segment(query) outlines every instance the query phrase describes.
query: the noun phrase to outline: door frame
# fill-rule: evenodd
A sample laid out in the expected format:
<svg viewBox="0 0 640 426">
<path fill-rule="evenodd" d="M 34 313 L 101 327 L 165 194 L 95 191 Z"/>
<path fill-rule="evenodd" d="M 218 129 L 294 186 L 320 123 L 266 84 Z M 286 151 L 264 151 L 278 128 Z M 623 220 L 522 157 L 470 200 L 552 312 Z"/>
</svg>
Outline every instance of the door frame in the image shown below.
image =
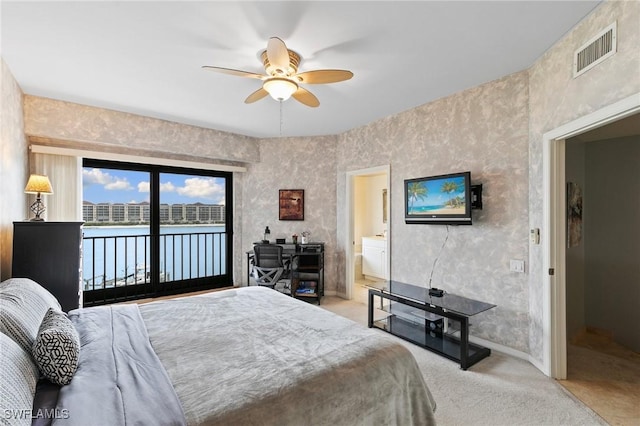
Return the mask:
<svg viewBox="0 0 640 426">
<path fill-rule="evenodd" d="M 345 219 L 346 227 L 344 246 L 346 250 L 345 287 L 346 292 L 345 296 L 349 300 L 353 299 L 354 271 L 355 260 L 354 257 L 354 230 L 355 224 L 354 216 L 355 178 L 359 176 L 365 176 L 385 173 L 387 182 L 387 237 L 386 242 L 387 264 L 387 276 L 391 277 L 391 258 L 390 245 L 392 230 L 392 213 L 391 176 L 390 165 L 383 165 L 374 167 L 350 171 L 346 172 L 346 198 L 347 202 Z"/>
<path fill-rule="evenodd" d="M 543 285 L 543 362 L 542 369 L 545 374 L 555 379 L 566 379 L 567 374 L 566 297 L 566 205 L 565 191 L 566 186 L 565 165 L 565 140 L 640 112 L 640 92 L 551 130 L 543 135 L 543 225 L 542 229 L 543 253 L 542 275 Z M 552 276 L 550 270 L 554 271 Z"/>
</svg>

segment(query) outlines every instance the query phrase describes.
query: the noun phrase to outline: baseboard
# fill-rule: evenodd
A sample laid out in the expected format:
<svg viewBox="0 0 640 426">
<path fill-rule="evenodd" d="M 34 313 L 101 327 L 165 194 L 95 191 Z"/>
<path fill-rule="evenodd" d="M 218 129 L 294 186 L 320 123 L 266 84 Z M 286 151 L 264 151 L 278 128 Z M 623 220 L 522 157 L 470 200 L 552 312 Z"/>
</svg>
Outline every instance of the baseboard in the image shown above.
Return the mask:
<svg viewBox="0 0 640 426">
<path fill-rule="evenodd" d="M 615 340 L 613 331 L 607 329 L 589 326 L 585 327 L 585 334 L 594 334 L 601 337 L 606 338 L 606 339 L 611 341 Z"/>
<path fill-rule="evenodd" d="M 506 354 L 526 361 L 531 362 L 530 355 L 524 352 L 493 342 L 480 338 L 473 336 L 469 336 L 469 341 L 473 343 L 479 344 L 479 345 L 496 351 L 501 352 Z"/>
<path fill-rule="evenodd" d="M 336 296 L 341 297 L 347 299 L 341 294 L 337 294 L 337 292 L 335 291 L 326 291 L 325 289 L 324 296 Z"/>
<path fill-rule="evenodd" d="M 529 354 L 512 348 L 489 341 L 476 337 L 470 335 L 469 340 L 472 342 L 496 351 L 512 356 L 516 358 L 521 359 L 530 363 L 544 374 L 549 375 L 545 371 L 544 365 L 539 361 Z"/>
<path fill-rule="evenodd" d="M 541 372 L 547 376 L 549 376 L 549 374 L 545 372 L 546 370 L 543 363 L 537 360 L 530 355 L 529 356 L 528 361 Z"/>
</svg>

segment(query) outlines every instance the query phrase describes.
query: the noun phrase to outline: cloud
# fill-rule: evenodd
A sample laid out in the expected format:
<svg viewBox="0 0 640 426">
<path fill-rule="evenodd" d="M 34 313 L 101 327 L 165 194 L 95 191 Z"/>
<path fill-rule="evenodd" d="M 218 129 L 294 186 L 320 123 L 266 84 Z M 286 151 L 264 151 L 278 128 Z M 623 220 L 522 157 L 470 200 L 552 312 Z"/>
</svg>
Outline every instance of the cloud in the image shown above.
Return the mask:
<svg viewBox="0 0 640 426">
<path fill-rule="evenodd" d="M 168 183 L 161 183 L 160 186 L 160 192 L 174 192 L 176 191 L 176 187 L 170 182 L 166 182 Z M 150 182 L 143 181 L 138 183 L 138 191 L 140 192 L 149 193 L 150 191 Z"/>
<path fill-rule="evenodd" d="M 192 198 L 202 198 L 214 200 L 224 199 L 225 189 L 224 185 L 216 182 L 215 178 L 207 178 L 196 177 L 185 179 L 184 187 L 177 187 L 176 192 L 181 195 Z"/>
<path fill-rule="evenodd" d="M 132 190 L 133 188 L 132 186 L 127 179 L 115 178 L 113 181 L 103 186 L 107 190 Z"/>
<path fill-rule="evenodd" d="M 177 190 L 176 189 L 175 185 L 171 182 L 167 182 L 165 183 L 161 183 L 160 186 L 160 192 L 174 192 Z"/>
<path fill-rule="evenodd" d="M 102 185 L 107 190 L 132 190 L 133 188 L 130 183 L 126 178 L 120 178 L 114 177 L 98 168 L 94 168 L 90 170 L 83 169 L 83 185 L 89 186 L 90 185 Z"/>
<path fill-rule="evenodd" d="M 112 178 L 108 173 L 106 173 L 99 169 L 94 168 L 90 170 L 83 169 L 83 184 L 88 185 L 97 184 L 104 185 L 110 182 Z"/>
</svg>

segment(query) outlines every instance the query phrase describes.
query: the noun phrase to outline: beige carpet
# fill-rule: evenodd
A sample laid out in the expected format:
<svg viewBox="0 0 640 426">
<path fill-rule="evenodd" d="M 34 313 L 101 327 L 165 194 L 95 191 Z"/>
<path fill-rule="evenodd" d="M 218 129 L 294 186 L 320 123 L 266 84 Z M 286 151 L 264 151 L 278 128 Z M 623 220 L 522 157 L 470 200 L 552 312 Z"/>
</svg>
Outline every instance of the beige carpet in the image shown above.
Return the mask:
<svg viewBox="0 0 640 426">
<path fill-rule="evenodd" d="M 405 341 L 398 339 L 412 352 L 437 403 L 436 418 L 439 425 L 578 425 L 582 426 L 607 424 L 600 417 L 578 400 L 555 381 L 547 377 L 528 362 L 494 351 L 490 357 L 481 361 L 466 371 L 461 370 L 458 364 Z M 353 320 L 366 327 L 367 313 L 365 305 L 335 297 L 324 297 L 321 307 Z"/>
</svg>

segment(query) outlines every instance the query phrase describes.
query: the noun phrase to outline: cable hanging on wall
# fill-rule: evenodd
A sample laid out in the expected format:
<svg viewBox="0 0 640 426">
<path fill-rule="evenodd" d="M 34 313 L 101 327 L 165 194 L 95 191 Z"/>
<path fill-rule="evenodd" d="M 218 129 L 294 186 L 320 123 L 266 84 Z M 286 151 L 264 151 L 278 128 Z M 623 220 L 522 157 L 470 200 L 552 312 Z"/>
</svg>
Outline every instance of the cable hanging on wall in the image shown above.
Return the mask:
<svg viewBox="0 0 640 426">
<path fill-rule="evenodd" d="M 432 289 L 432 280 L 435 268 L 438 261 L 444 249 L 446 244 L 449 237 L 449 225 L 446 225 L 446 236 L 440 249 L 440 251 L 436 257 L 434 261 L 429 279 L 428 285 L 429 289 Z M 433 289 L 436 290 L 438 289 Z"/>
</svg>

